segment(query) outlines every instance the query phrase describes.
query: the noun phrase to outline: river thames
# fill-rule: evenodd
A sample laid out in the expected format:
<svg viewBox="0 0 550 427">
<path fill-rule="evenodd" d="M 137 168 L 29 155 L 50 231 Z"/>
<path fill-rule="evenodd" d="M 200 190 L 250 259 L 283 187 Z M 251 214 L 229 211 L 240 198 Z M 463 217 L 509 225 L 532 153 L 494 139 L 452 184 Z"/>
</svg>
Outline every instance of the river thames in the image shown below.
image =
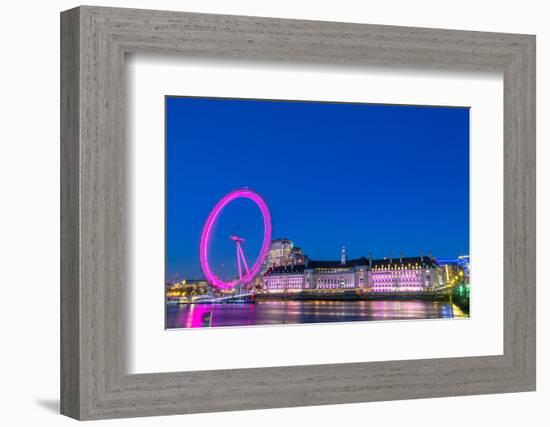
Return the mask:
<svg viewBox="0 0 550 427">
<path fill-rule="evenodd" d="M 294 324 L 363 321 L 388 320 L 432 319 L 443 318 L 463 318 L 468 316 L 455 305 L 445 301 L 383 301 L 257 301 L 253 304 L 240 303 L 226 304 L 182 304 L 168 305 L 166 311 L 166 329 L 210 327 Z"/>
</svg>

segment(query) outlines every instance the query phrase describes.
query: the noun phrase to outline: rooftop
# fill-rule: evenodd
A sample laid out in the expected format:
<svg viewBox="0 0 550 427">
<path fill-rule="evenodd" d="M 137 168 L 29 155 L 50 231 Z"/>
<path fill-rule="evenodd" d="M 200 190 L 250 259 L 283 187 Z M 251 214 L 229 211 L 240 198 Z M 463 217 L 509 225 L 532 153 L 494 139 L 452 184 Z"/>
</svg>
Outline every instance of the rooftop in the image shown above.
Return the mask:
<svg viewBox="0 0 550 427">
<path fill-rule="evenodd" d="M 438 266 L 436 260 L 427 256 L 419 257 L 399 257 L 376 259 L 372 259 L 372 267 L 394 267 L 406 265 L 413 265 L 417 264 L 426 267 L 431 267 Z M 325 261 L 313 260 L 308 263 L 307 268 L 313 269 L 328 268 L 340 268 L 344 267 L 367 266 L 369 265 L 369 259 L 365 257 L 360 257 L 360 258 L 348 260 L 345 264 L 342 264 L 340 260 L 336 261 Z"/>
<path fill-rule="evenodd" d="M 265 274 L 268 275 L 277 274 L 275 275 L 286 274 L 300 274 L 304 273 L 305 265 L 296 265 L 292 266 L 288 265 L 290 266 L 275 266 L 271 267 L 267 270 Z"/>
</svg>

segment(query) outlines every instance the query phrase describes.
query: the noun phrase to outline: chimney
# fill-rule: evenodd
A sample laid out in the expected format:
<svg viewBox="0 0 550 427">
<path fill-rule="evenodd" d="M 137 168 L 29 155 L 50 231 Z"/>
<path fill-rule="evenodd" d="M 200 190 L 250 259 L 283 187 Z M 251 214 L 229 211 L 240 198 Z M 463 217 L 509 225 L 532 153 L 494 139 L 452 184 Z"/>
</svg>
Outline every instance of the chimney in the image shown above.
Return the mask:
<svg viewBox="0 0 550 427">
<path fill-rule="evenodd" d="M 403 262 L 403 252 L 400 252 L 400 264 L 404 263 Z"/>
<path fill-rule="evenodd" d="M 420 253 L 420 257 L 422 263 L 424 260 L 423 252 L 421 249 Z"/>
<path fill-rule="evenodd" d="M 372 265 L 372 254 L 373 253 L 369 252 L 369 259 L 368 257 L 369 262 L 369 266 L 371 269 Z"/>
</svg>

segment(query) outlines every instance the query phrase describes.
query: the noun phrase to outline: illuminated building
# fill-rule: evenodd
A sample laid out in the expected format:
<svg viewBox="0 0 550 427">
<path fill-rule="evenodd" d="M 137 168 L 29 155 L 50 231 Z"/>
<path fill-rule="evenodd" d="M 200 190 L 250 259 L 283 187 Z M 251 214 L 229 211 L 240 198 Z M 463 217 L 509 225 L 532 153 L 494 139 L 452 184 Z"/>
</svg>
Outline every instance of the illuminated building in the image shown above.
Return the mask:
<svg viewBox="0 0 550 427">
<path fill-rule="evenodd" d="M 181 280 L 181 281 L 168 285 L 167 284 L 166 295 L 168 298 L 183 297 L 189 297 L 197 295 L 202 295 L 206 294 L 210 292 L 210 288 L 208 282 L 204 280 Z"/>
<path fill-rule="evenodd" d="M 291 240 L 287 239 L 276 239 L 271 241 L 265 264 L 266 269 L 279 266 L 302 265 L 306 263 L 307 258 L 305 254 L 303 254 L 300 248 L 295 246 Z"/>
<path fill-rule="evenodd" d="M 432 291 L 441 288 L 444 284 L 441 268 L 433 258 L 424 256 L 375 259 L 364 257 L 348 260 L 343 246 L 340 261 L 323 261 L 309 260 L 305 265 L 285 266 L 274 266 L 268 269 L 263 276 L 261 290 L 265 293 L 293 293 L 302 291 L 337 292 L 356 290 L 369 293 L 399 293 Z"/>
<path fill-rule="evenodd" d="M 442 269 L 443 273 L 444 286 L 449 287 L 455 286 L 459 283 L 469 283 L 470 271 L 470 259 L 469 255 L 462 255 L 455 259 L 438 259 L 437 261 Z"/>
<path fill-rule="evenodd" d="M 301 248 L 295 246 L 292 248 L 291 255 L 291 265 L 305 265 L 307 261 L 307 256 L 302 252 Z"/>
<path fill-rule="evenodd" d="M 449 264 L 442 265 L 444 287 L 451 288 L 466 282 L 465 281 L 464 273 L 461 267 L 457 264 Z"/>
<path fill-rule="evenodd" d="M 301 292 L 304 288 L 303 284 L 304 280 L 304 265 L 300 265 L 296 266 L 276 266 L 269 268 L 263 277 L 261 291 L 272 294 L 283 293 L 292 293 Z"/>
<path fill-rule="evenodd" d="M 435 290 L 442 285 L 441 272 L 439 266 L 434 259 L 430 257 L 421 256 L 419 257 L 410 257 L 406 258 L 402 257 L 395 259 L 389 258 L 378 260 L 372 260 L 369 272 L 369 278 L 366 291 L 371 292 L 419 292 Z"/>
<path fill-rule="evenodd" d="M 293 246 L 292 240 L 284 239 L 276 239 L 272 240 L 270 246 L 266 260 L 266 265 L 268 268 L 273 267 L 289 265 L 291 258 L 291 253 Z"/>
<path fill-rule="evenodd" d="M 470 275 L 470 259 L 469 255 L 463 255 L 458 257 L 457 262 L 458 264 L 461 268 L 464 273 L 466 280 L 469 281 Z"/>
<path fill-rule="evenodd" d="M 304 289 L 333 290 L 331 291 L 342 290 L 347 290 L 364 287 L 368 273 L 368 261 L 365 257 L 357 259 L 347 260 L 345 248 L 343 248 L 340 261 L 309 261 L 304 270 Z"/>
</svg>

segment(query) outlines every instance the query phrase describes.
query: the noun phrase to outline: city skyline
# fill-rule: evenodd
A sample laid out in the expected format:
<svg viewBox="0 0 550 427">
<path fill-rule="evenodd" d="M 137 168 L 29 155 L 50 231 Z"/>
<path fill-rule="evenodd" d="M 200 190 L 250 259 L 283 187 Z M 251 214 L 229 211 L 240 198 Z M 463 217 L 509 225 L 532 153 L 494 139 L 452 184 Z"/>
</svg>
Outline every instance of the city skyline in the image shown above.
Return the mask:
<svg viewBox="0 0 550 427">
<path fill-rule="evenodd" d="M 377 261 L 382 260 L 393 259 L 397 262 L 400 258 L 421 257 L 430 258 L 438 262 L 441 260 L 445 262 L 456 261 L 462 257 L 469 257 L 469 253 L 463 253 L 451 258 L 438 257 L 430 251 L 426 252 L 422 251 L 417 254 L 411 254 L 402 252 L 390 252 L 389 254 L 381 256 L 375 256 L 373 251 L 355 256 L 349 256 L 349 252 L 347 246 L 345 245 L 340 246 L 332 258 L 328 258 L 322 259 L 317 257 L 311 256 L 309 252 L 293 240 L 286 237 L 275 236 L 271 241 L 271 243 L 279 241 L 290 241 L 293 246 L 300 249 L 300 254 L 305 256 L 306 264 L 310 261 L 337 261 L 341 259 L 342 249 L 345 248 L 346 254 L 346 258 L 348 261 L 363 258 L 369 259 L 369 257 Z M 185 277 L 177 271 L 177 275 L 178 280 L 205 280 L 202 274 L 198 277 Z M 269 268 L 269 256 L 264 263 Z M 288 260 L 287 265 L 292 266 L 292 261 Z"/>
<path fill-rule="evenodd" d="M 166 97 L 166 275 L 168 279 L 178 272 L 181 278 L 202 278 L 197 252 L 201 229 L 210 210 L 221 196 L 238 187 L 250 187 L 261 193 L 268 203 L 272 215 L 274 237 L 288 237 L 312 259 L 338 259 L 340 248 L 345 244 L 349 259 L 371 255 L 376 258 L 418 255 L 422 252 L 442 258 L 452 258 L 469 253 L 469 109 L 464 108 L 223 99 Z M 260 245 L 261 218 L 254 206 L 243 199 L 228 206 L 217 226 L 212 262 L 220 267 L 220 274 L 233 275 L 234 248 L 228 240 L 228 235 L 246 236 L 246 255 L 253 259 Z"/>
</svg>

